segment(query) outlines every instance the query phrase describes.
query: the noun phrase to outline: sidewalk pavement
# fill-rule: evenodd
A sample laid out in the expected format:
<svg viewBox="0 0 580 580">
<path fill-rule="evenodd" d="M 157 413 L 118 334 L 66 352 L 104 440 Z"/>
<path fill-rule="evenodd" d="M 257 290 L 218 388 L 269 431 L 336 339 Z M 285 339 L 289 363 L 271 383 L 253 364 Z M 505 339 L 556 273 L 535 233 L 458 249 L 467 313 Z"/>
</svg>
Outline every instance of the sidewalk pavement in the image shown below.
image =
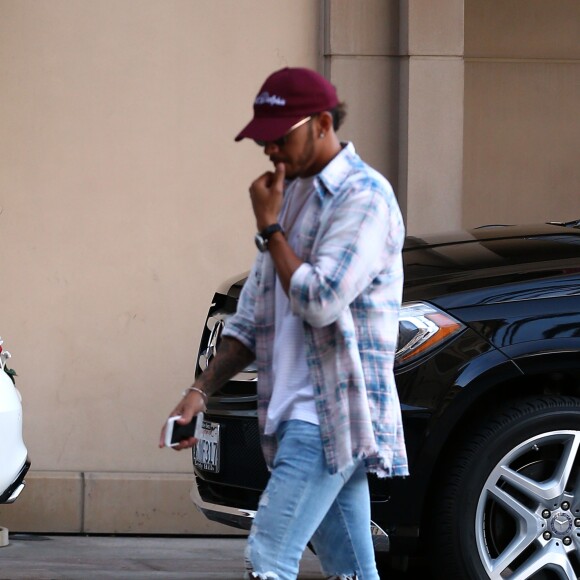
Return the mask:
<svg viewBox="0 0 580 580">
<path fill-rule="evenodd" d="M 243 573 L 245 538 L 203 537 L 177 537 L 63 536 L 51 536 L 13 533 L 9 535 L 9 545 L 0 548 L 0 580 L 137 580 L 192 580 L 241 580 Z M 319 580 L 323 579 L 316 557 L 307 550 L 301 562 L 300 580 Z"/>
</svg>

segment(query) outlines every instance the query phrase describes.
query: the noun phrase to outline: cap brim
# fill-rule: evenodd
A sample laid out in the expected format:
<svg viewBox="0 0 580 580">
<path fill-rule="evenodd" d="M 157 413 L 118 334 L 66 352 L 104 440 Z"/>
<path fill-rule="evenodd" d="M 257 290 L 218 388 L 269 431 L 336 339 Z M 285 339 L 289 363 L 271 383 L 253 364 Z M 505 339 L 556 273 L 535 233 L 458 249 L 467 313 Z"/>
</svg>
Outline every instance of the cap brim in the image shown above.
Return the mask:
<svg viewBox="0 0 580 580">
<path fill-rule="evenodd" d="M 305 117 L 303 116 L 281 117 L 256 117 L 235 137 L 235 141 L 240 141 L 245 138 L 248 138 L 260 141 L 274 141 L 285 135 L 291 128 L 295 124 Z"/>
</svg>

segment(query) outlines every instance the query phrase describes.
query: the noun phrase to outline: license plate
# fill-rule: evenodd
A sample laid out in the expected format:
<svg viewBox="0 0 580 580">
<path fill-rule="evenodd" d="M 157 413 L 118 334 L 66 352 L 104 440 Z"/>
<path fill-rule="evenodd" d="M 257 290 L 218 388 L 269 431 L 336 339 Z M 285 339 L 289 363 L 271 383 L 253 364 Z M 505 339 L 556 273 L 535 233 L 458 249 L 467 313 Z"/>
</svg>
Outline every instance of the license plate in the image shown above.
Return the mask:
<svg viewBox="0 0 580 580">
<path fill-rule="evenodd" d="M 220 467 L 220 424 L 204 420 L 202 424 L 202 433 L 193 451 L 193 456 L 194 466 L 201 470 L 215 473 L 219 473 Z"/>
</svg>

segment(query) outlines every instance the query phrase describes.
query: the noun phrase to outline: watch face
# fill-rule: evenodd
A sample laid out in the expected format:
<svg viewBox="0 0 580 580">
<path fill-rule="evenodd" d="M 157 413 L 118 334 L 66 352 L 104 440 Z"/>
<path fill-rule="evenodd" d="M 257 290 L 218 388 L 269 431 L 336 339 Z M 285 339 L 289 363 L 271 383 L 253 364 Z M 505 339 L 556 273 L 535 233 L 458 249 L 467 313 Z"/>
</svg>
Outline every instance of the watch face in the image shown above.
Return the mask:
<svg viewBox="0 0 580 580">
<path fill-rule="evenodd" d="M 260 252 L 265 252 L 267 249 L 267 239 L 264 239 L 259 233 L 255 235 L 255 243 L 257 247 Z"/>
<path fill-rule="evenodd" d="M 275 233 L 280 231 L 282 232 L 284 231 L 280 224 L 276 223 L 270 225 L 260 232 L 255 235 L 255 241 L 256 245 L 261 252 L 267 251 L 268 242 L 271 236 Z"/>
</svg>

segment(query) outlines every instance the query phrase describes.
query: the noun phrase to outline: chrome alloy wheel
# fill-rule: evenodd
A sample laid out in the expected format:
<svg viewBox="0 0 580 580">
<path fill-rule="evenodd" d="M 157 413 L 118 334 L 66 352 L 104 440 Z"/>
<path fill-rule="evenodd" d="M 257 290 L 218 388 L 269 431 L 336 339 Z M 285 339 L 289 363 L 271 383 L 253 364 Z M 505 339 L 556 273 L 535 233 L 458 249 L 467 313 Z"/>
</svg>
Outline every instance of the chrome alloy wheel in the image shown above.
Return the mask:
<svg viewBox="0 0 580 580">
<path fill-rule="evenodd" d="M 509 578 L 510 580 L 563 578 L 576 580 L 580 575 L 580 431 L 562 430 L 542 433 L 523 442 L 506 454 L 491 472 L 483 487 L 477 507 L 475 525 L 477 547 L 482 564 L 491 579 Z"/>
</svg>

